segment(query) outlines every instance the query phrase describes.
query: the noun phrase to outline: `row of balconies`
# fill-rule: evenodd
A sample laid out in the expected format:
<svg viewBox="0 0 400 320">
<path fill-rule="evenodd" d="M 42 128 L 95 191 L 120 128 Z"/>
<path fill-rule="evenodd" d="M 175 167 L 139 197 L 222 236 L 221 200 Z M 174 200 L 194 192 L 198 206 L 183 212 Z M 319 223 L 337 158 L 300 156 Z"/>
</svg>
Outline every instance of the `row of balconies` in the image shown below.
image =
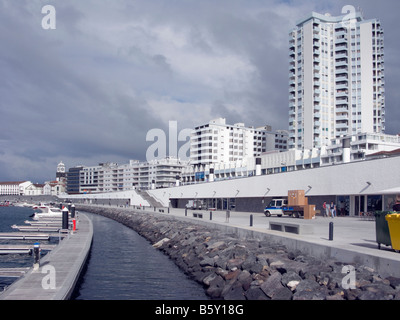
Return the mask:
<svg viewBox="0 0 400 320">
<path fill-rule="evenodd" d="M 196 137 L 196 136 L 191 138 L 191 142 L 197 143 L 203 141 L 213 140 L 213 135 L 209 134 L 209 135 L 202 136 L 200 137 Z"/>
<path fill-rule="evenodd" d="M 349 64 L 347 58 L 341 58 L 340 60 L 336 60 L 335 65 L 337 67 L 349 66 L 347 65 Z"/>
<path fill-rule="evenodd" d="M 346 43 L 348 42 L 348 38 L 344 36 L 337 36 L 335 40 L 335 45 L 337 45 L 341 43 Z"/>
<path fill-rule="evenodd" d="M 346 103 L 340 103 L 342 104 L 337 104 L 335 109 L 337 113 L 338 112 L 343 112 L 341 113 L 348 111 L 348 104 Z"/>
<path fill-rule="evenodd" d="M 340 83 L 342 85 L 346 82 L 348 82 L 348 76 L 343 74 L 344 75 L 337 76 L 335 79 L 336 84 Z"/>
</svg>

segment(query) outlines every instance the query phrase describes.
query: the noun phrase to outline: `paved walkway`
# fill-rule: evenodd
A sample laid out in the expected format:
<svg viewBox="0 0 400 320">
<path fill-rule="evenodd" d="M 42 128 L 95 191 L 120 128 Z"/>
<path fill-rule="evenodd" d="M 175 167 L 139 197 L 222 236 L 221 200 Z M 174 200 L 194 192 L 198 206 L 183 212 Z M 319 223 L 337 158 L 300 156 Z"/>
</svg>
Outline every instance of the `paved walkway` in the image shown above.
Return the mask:
<svg viewBox="0 0 400 320">
<path fill-rule="evenodd" d="M 4 292 L 0 296 L 0 300 L 65 300 L 70 298 L 89 253 L 93 236 L 93 229 L 91 220 L 85 215 L 81 213 L 78 216 L 77 231 L 69 236 L 64 238 L 56 248 L 45 256 L 40 262 L 40 268 L 36 271 L 32 269 L 20 279 L 15 282 Z"/>
</svg>

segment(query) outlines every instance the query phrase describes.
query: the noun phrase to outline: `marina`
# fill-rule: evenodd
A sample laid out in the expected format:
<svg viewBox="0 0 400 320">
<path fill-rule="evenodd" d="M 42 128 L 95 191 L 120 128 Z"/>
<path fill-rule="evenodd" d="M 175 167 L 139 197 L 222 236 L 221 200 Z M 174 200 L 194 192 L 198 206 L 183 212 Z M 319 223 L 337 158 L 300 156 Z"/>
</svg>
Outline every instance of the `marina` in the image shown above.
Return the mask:
<svg viewBox="0 0 400 320">
<path fill-rule="evenodd" d="M 349 4 L 336 1 L 312 1 L 189 2 L 103 1 L 94 6 L 83 2 L 43 4 L 2 0 L 1 16 L 3 45 L 0 54 L 2 73 L 2 114 L 0 204 L 0 300 L 130 299 L 189 299 L 198 293 L 189 285 L 182 291 L 185 276 L 206 289 L 206 297 L 217 300 L 400 300 L 400 132 L 398 122 L 400 111 L 396 106 L 400 46 L 396 40 L 400 21 L 395 13 L 400 3 L 393 0 Z M 188 316 L 193 309 L 160 304 L 155 314 Z M 205 313 L 217 315 L 232 309 L 210 304 Z M 274 311 L 263 304 L 263 316 Z"/>
<path fill-rule="evenodd" d="M 62 300 L 69 299 L 73 291 L 90 251 L 91 243 L 93 235 L 93 229 L 90 220 L 83 214 L 76 218 L 79 220 L 79 228 L 72 231 L 66 229 L 62 229 L 62 220 L 41 222 L 39 217 L 36 222 L 25 221 L 26 224 L 34 224 L 29 226 L 23 226 L 11 225 L 12 229 L 24 230 L 26 232 L 0 232 L 0 239 L 8 241 L 8 243 L 0 244 L 0 253 L 2 256 L 11 255 L 32 255 L 32 264 L 28 267 L 15 266 L 17 267 L 0 268 L 0 278 L 18 278 L 5 291 L 0 294 L 0 300 Z M 54 280 L 50 286 L 43 285 L 43 280 L 49 269 Z M 9 240 L 36 240 L 48 241 L 47 243 L 13 243 Z M 59 238 L 58 243 L 53 244 L 48 242 L 52 238 Z M 72 228 L 72 223 L 67 225 Z M 44 229 L 48 233 L 42 233 Z M 58 226 L 49 226 L 51 224 Z M 46 255 L 42 254 L 47 251 Z"/>
</svg>

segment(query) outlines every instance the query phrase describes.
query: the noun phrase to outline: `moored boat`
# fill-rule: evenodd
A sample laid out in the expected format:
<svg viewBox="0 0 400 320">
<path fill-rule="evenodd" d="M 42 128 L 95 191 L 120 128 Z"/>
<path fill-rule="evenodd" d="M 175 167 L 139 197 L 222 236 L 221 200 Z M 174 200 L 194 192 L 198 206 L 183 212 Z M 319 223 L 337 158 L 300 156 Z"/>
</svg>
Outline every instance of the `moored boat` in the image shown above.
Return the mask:
<svg viewBox="0 0 400 320">
<path fill-rule="evenodd" d="M 34 208 L 39 210 L 42 212 L 35 212 L 32 218 L 34 220 L 38 220 L 41 218 L 51 217 L 52 218 L 61 218 L 62 216 L 62 211 L 61 209 L 46 205 L 41 205 Z"/>
<path fill-rule="evenodd" d="M 4 200 L 6 201 L 0 202 L 0 207 L 7 207 L 11 205 L 12 205 L 8 200 Z"/>
</svg>

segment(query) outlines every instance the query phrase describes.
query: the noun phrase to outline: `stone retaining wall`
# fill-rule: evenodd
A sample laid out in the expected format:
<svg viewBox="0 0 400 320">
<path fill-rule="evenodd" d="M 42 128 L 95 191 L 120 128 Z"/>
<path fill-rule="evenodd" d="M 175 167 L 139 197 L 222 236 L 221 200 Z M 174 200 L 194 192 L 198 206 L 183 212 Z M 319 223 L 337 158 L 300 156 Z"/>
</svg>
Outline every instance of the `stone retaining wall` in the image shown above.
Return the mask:
<svg viewBox="0 0 400 320">
<path fill-rule="evenodd" d="M 380 299 L 389 300 L 393 299 L 400 300 L 400 279 L 392 277 L 383 279 L 371 268 L 361 265 L 349 267 L 345 264 L 333 259 L 319 260 L 305 255 L 301 252 L 287 250 L 284 246 L 257 239 L 239 239 L 235 235 L 177 219 L 170 216 L 130 211 L 125 209 L 93 207 L 77 205 L 77 209 L 102 215 L 117 221 L 131 228 L 150 241 L 157 248 L 169 256 L 185 273 L 204 286 L 207 294 L 213 299 L 240 300 L 246 299 L 251 300 L 309 300 L 313 299 L 340 300 L 376 300 Z M 348 288 L 349 284 L 354 288 Z"/>
</svg>

